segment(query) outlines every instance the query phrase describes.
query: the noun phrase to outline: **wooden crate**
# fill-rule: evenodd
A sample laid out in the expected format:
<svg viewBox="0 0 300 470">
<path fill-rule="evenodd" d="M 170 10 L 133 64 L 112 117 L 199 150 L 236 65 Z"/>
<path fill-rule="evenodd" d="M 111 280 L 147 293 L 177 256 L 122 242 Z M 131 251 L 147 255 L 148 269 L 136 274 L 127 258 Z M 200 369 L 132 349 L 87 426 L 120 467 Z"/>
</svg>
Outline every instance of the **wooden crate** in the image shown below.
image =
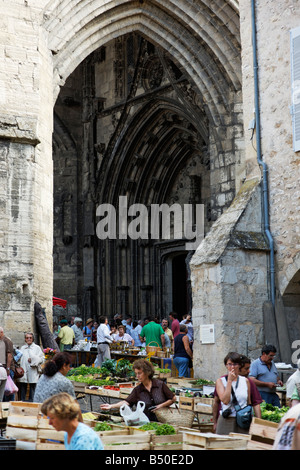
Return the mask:
<svg viewBox="0 0 300 470">
<path fill-rule="evenodd" d="M 185 450 L 245 450 L 247 445 L 247 440 L 230 436 L 220 435 L 212 433 L 183 432 L 183 444 L 182 449 Z"/>
<path fill-rule="evenodd" d="M 40 415 L 40 410 L 41 404 L 36 403 L 22 402 L 9 402 L 10 405 L 8 413 L 6 431 L 6 437 L 15 439 L 21 441 L 31 442 L 35 442 L 37 438 L 37 431 L 38 423 Z"/>
<path fill-rule="evenodd" d="M 178 388 L 186 387 L 187 388 L 192 388 L 192 384 L 191 382 L 195 379 L 189 378 L 185 378 L 173 377 L 169 377 L 171 378 L 167 378 L 167 384 L 169 387 Z"/>
<path fill-rule="evenodd" d="M 119 398 L 122 399 L 126 399 L 131 393 L 133 389 L 133 387 L 129 388 L 126 388 L 124 387 L 120 389 L 120 391 Z"/>
<path fill-rule="evenodd" d="M 194 411 L 204 414 L 212 414 L 213 412 L 213 408 L 214 398 L 210 398 L 200 397 L 194 399 Z"/>
<path fill-rule="evenodd" d="M 195 398 L 191 397 L 179 396 L 179 408 L 184 409 L 191 410 L 189 411 L 194 411 L 194 402 Z"/>
<path fill-rule="evenodd" d="M 209 422 L 200 422 L 194 425 L 198 427 L 199 432 L 205 433 L 209 432 L 213 432 L 214 430 L 214 425 L 213 421 Z M 194 432 L 194 429 L 193 430 Z"/>
<path fill-rule="evenodd" d="M 101 388 L 99 389 L 89 389 L 87 386 L 85 389 L 85 393 L 89 395 L 104 396 L 115 398 L 120 398 L 120 390 L 113 390 Z"/>
<path fill-rule="evenodd" d="M 9 407 L 9 403 L 11 402 L 0 402 L 0 419 L 4 419 L 8 417 Z"/>
<path fill-rule="evenodd" d="M 151 441 L 151 437 L 150 433 L 146 432 L 140 431 L 140 433 L 131 434 L 124 432 L 118 435 L 108 435 L 100 436 L 105 450 L 115 451 L 124 450 L 134 451 L 139 450 L 150 450 Z"/>
<path fill-rule="evenodd" d="M 43 416 L 39 418 L 38 423 L 37 431 L 36 450 L 65 450 L 64 441 L 64 431 L 56 431 L 49 423 L 49 419 Z"/>
<path fill-rule="evenodd" d="M 183 436 L 183 432 L 178 432 L 180 433 L 169 435 L 159 435 L 151 434 L 150 449 L 152 450 L 167 451 L 167 452 L 171 450 L 182 450 Z"/>
<path fill-rule="evenodd" d="M 254 417 L 251 424 L 250 428 L 249 433 L 250 438 L 247 445 L 247 450 L 272 450 L 272 448 L 275 438 L 279 424 L 269 421 Z"/>
<path fill-rule="evenodd" d="M 84 383 L 73 381 L 71 380 L 75 393 L 84 393 L 85 391 L 86 386 L 87 388 L 87 384 L 83 382 Z"/>
</svg>

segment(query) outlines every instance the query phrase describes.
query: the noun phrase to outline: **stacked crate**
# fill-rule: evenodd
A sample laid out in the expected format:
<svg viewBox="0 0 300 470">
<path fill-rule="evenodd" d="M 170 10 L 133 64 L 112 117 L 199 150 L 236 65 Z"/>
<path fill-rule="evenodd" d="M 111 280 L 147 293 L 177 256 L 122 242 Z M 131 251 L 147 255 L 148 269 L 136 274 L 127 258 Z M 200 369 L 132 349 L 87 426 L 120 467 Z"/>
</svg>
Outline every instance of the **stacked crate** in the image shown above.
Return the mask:
<svg viewBox="0 0 300 470">
<path fill-rule="evenodd" d="M 249 432 L 249 438 L 247 446 L 247 450 L 272 450 L 273 445 L 276 435 L 279 424 L 274 422 L 254 417 L 251 424 Z"/>
<path fill-rule="evenodd" d="M 37 431 L 41 405 L 37 403 L 21 402 L 9 402 L 9 409 L 7 418 L 6 437 L 9 438 L 15 439 L 17 443 L 17 448 L 34 449 L 37 438 Z"/>
<path fill-rule="evenodd" d="M 182 449 L 185 450 L 246 450 L 247 446 L 247 438 L 229 436 L 225 435 L 220 435 L 212 433 L 183 432 L 183 444 Z"/>
</svg>

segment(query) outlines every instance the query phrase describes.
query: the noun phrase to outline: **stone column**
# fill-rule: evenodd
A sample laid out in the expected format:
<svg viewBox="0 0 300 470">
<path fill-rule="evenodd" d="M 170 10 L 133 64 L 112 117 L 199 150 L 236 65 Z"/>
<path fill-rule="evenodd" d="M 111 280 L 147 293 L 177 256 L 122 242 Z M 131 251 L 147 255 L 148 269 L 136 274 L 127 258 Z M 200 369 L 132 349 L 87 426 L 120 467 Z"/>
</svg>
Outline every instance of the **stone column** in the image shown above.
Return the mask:
<svg viewBox="0 0 300 470">
<path fill-rule="evenodd" d="M 45 309 L 50 322 L 52 317 L 52 254 L 53 238 L 52 221 L 53 217 L 52 160 L 52 131 L 53 91 L 52 56 L 47 46 L 47 38 L 40 27 L 42 11 L 38 7 L 32 8 L 25 1 L 23 5 L 4 1 L 1 6 L 2 32 L 0 43 L 2 53 L 0 59 L 0 242 L 0 325 L 16 345 L 24 345 L 24 332 L 28 330 L 36 330 L 34 322 L 34 303 L 39 302 Z"/>
</svg>

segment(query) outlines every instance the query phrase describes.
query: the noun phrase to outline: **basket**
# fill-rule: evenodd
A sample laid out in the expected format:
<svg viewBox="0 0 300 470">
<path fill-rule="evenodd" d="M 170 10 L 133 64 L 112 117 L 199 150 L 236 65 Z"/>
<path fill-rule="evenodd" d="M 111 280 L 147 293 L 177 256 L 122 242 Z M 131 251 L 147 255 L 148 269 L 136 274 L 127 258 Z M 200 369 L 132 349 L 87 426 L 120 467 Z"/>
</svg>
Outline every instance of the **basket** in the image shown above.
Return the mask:
<svg viewBox="0 0 300 470">
<path fill-rule="evenodd" d="M 155 356 L 157 353 L 157 352 L 161 351 L 161 348 L 157 342 L 153 341 L 149 343 L 146 347 L 146 351 L 149 355 L 149 353 L 154 353 Z M 149 346 L 153 343 L 157 345 L 158 346 Z"/>
<path fill-rule="evenodd" d="M 191 428 L 194 420 L 195 415 L 194 411 L 187 410 L 185 409 L 181 409 L 176 406 L 175 408 L 167 407 L 161 408 L 154 411 L 155 414 L 159 422 L 168 424 L 173 425 L 185 426 L 186 427 Z"/>
</svg>

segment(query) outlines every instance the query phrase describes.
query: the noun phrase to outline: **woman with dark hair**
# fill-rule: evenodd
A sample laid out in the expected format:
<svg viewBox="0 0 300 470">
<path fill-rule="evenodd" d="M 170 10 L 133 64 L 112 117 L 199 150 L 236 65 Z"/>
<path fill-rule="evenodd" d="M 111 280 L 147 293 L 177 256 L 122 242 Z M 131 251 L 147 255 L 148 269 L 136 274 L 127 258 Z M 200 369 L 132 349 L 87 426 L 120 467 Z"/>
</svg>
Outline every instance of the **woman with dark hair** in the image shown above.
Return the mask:
<svg viewBox="0 0 300 470">
<path fill-rule="evenodd" d="M 174 394 L 162 380 L 153 378 L 154 376 L 154 367 L 149 361 L 142 359 L 138 359 L 133 364 L 133 368 L 137 379 L 140 383 L 136 386 L 128 397 L 124 400 L 110 405 L 108 404 L 100 405 L 101 409 L 108 410 L 114 408 L 119 408 L 125 404 L 131 406 L 135 405 L 140 401 L 145 402 L 145 410 L 144 412 L 150 421 L 157 421 L 157 416 L 152 412 L 163 407 L 168 407 L 174 403 L 176 399 Z"/>
<path fill-rule="evenodd" d="M 174 353 L 173 360 L 174 364 L 178 371 L 178 377 L 190 377 L 190 363 L 192 363 L 193 357 L 193 353 L 190 347 L 190 343 L 188 335 L 188 328 L 186 324 L 180 324 L 180 332 L 174 339 Z"/>
<path fill-rule="evenodd" d="M 34 401 L 38 403 L 42 403 L 49 397 L 62 392 L 65 392 L 75 398 L 75 392 L 71 381 L 66 377 L 71 365 L 71 356 L 66 352 L 58 352 L 52 359 L 47 361 L 43 369 L 43 373 L 40 378 L 37 384 L 34 396 Z"/>
<path fill-rule="evenodd" d="M 237 352 L 229 352 L 224 359 L 224 364 L 227 370 L 227 374 L 217 379 L 216 384 L 216 392 L 221 402 L 221 407 L 216 428 L 216 433 L 227 435 L 231 432 L 242 433 L 247 433 L 248 431 L 239 427 L 236 421 L 236 412 L 233 401 L 233 390 L 241 409 L 251 402 L 250 397 L 250 385 L 249 381 L 246 377 L 239 375 L 242 362 L 242 357 Z"/>
</svg>

